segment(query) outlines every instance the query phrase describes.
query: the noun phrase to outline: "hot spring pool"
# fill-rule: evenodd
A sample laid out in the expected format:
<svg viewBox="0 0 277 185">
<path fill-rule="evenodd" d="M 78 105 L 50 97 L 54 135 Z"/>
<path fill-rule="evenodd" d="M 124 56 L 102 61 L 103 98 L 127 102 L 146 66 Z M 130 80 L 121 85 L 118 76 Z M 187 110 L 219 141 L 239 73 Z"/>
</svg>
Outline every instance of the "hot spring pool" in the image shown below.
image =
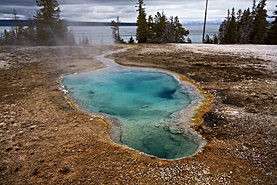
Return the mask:
<svg viewBox="0 0 277 185">
<path fill-rule="evenodd" d="M 166 159 L 176 159 L 191 156 L 197 152 L 204 141 L 198 134 L 189 127 L 186 123 L 190 118 L 183 120 L 186 115 L 186 110 L 197 97 L 171 75 L 165 72 L 148 69 L 132 69 L 124 67 L 124 70 L 109 70 L 108 68 L 91 72 L 65 76 L 62 81 L 68 91 L 68 95 L 79 107 L 88 112 L 104 116 L 104 118 L 110 122 L 110 135 L 113 141 L 130 147 L 145 153 L 151 155 Z"/>
</svg>

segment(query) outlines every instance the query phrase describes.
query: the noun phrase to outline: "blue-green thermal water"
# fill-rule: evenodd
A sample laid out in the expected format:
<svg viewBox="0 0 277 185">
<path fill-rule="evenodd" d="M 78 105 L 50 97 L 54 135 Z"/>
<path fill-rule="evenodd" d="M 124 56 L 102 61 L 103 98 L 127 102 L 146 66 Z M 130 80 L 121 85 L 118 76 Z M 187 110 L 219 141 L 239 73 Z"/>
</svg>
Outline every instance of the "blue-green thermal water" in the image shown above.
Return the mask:
<svg viewBox="0 0 277 185">
<path fill-rule="evenodd" d="M 113 139 L 125 145 L 148 154 L 167 159 L 174 159 L 181 158 L 193 155 L 198 150 L 199 144 L 196 139 L 192 136 L 179 131 L 172 131 L 170 127 L 174 115 L 187 107 L 194 98 L 185 88 L 180 86 L 177 80 L 167 73 L 152 70 L 128 71 L 118 71 L 114 72 L 110 71 L 102 70 L 68 76 L 63 78 L 63 83 L 68 91 L 70 97 L 87 110 L 93 113 L 104 115 L 108 115 L 116 119 L 121 125 L 115 129 L 119 129 L 116 136 L 110 136 L 118 138 Z"/>
</svg>

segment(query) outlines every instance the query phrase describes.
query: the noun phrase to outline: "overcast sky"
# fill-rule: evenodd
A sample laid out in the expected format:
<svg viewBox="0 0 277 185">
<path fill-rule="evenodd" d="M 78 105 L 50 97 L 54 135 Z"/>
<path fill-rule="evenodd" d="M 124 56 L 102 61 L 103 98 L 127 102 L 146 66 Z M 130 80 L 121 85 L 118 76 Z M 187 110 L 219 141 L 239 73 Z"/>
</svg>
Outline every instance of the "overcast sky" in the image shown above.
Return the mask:
<svg viewBox="0 0 277 185">
<path fill-rule="evenodd" d="M 58 0 L 61 8 L 61 18 L 71 21 L 109 22 L 113 19 L 115 19 L 117 15 L 120 17 L 121 22 L 136 22 L 137 14 L 135 5 L 136 7 L 137 0 Z M 203 22 L 205 6 L 205 0 L 176 0 L 172 1 L 168 0 L 145 0 L 147 15 L 155 15 L 157 11 L 164 11 L 167 16 L 178 16 L 182 23 L 197 22 Z M 35 0 L 0 0 L 0 19 L 11 19 L 14 8 L 17 12 L 20 19 L 31 19 L 36 13 L 36 5 Z M 208 13 L 207 22 L 222 22 L 226 15 L 227 9 L 232 9 L 234 6 L 236 10 L 241 9 L 245 9 L 252 6 L 252 0 L 209 0 Z M 268 11 L 268 15 L 272 15 L 272 12 L 276 10 L 276 0 L 267 0 L 267 4 L 266 8 Z"/>
</svg>

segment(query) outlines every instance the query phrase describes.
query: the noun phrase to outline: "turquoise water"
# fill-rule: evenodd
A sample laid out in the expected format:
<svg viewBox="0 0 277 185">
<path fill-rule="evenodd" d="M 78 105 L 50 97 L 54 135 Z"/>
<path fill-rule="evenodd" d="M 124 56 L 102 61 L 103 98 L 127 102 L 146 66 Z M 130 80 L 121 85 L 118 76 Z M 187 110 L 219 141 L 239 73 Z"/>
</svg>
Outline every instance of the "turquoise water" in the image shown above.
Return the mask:
<svg viewBox="0 0 277 185">
<path fill-rule="evenodd" d="M 118 129 L 109 133 L 119 133 L 115 135 L 111 135 L 111 138 L 121 144 L 123 144 L 148 154 L 167 159 L 175 159 L 193 155 L 198 150 L 199 144 L 193 136 L 185 133 L 182 129 L 182 123 L 177 123 L 175 118 L 181 110 L 187 107 L 194 98 L 185 88 L 180 86 L 178 81 L 168 74 L 163 72 L 159 72 L 151 70 L 129 71 L 117 71 L 113 72 L 108 70 L 101 70 L 91 72 L 68 76 L 63 79 L 63 83 L 68 91 L 68 95 L 90 112 L 102 115 L 108 115 L 115 119 L 119 126 L 113 129 Z M 174 122 L 174 129 L 170 128 Z M 175 126 L 180 124 L 180 128 Z"/>
</svg>

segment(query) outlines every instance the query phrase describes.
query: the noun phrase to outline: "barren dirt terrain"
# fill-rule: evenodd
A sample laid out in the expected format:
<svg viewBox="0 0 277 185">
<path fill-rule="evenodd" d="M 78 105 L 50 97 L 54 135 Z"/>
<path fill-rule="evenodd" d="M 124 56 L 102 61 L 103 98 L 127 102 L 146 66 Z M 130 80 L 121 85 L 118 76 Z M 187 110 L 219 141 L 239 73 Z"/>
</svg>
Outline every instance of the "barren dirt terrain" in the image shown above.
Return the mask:
<svg viewBox="0 0 277 185">
<path fill-rule="evenodd" d="M 76 72 L 89 71 L 104 67 L 101 63 L 93 58 L 106 51 L 119 49 L 123 46 L 57 47 L 16 47 L 0 46 L 0 184 L 273 184 L 277 182 L 276 162 L 277 84 L 277 75 L 275 54 L 265 57 L 258 57 L 248 52 L 245 56 L 243 50 L 236 52 L 223 51 L 219 48 L 206 48 L 202 46 L 166 44 L 168 45 L 136 45 L 122 53 L 115 54 L 111 57 L 121 64 L 126 65 L 161 68 L 177 72 L 185 75 L 213 94 L 216 100 L 211 109 L 205 114 L 203 123 L 193 127 L 207 138 L 208 144 L 202 151 L 192 157 L 169 161 L 150 156 L 114 143 L 109 137 L 106 124 L 99 120 L 76 110 L 70 106 L 59 87 L 59 80 L 60 75 L 72 74 Z"/>
</svg>

